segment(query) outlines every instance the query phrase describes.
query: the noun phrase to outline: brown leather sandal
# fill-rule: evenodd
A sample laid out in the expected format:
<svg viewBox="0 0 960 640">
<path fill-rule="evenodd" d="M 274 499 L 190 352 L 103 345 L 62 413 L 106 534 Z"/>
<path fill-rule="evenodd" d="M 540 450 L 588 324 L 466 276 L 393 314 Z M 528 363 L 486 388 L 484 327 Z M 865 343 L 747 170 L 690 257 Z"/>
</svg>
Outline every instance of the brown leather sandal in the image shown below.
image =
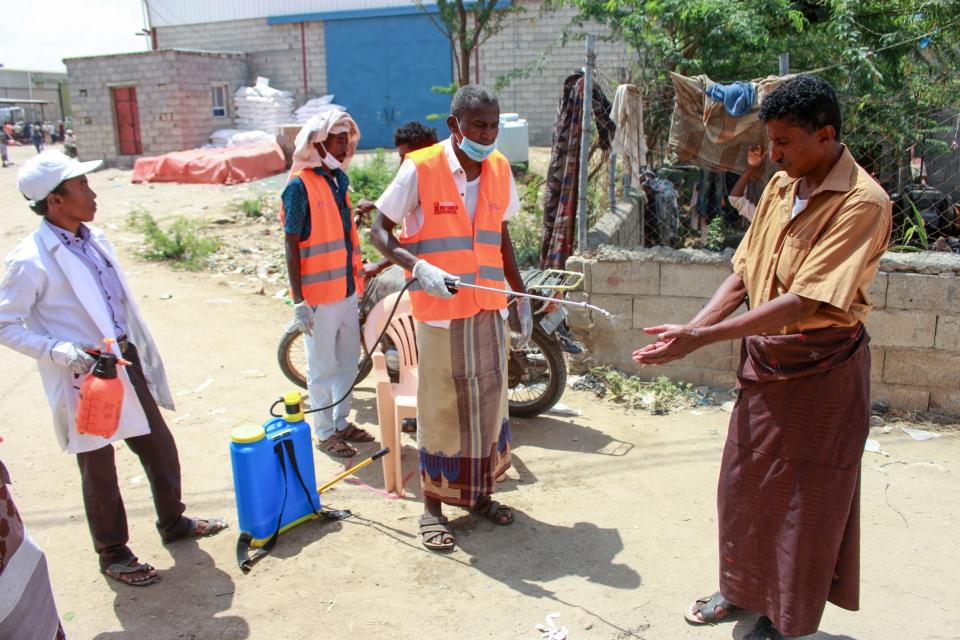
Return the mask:
<svg viewBox="0 0 960 640">
<path fill-rule="evenodd" d="M 133 560 L 128 563 L 115 563 L 104 569 L 103 574 L 117 581 L 129 586 L 142 587 L 150 585 L 160 581 L 161 577 L 157 574 L 155 569 L 151 565 Z"/>
<path fill-rule="evenodd" d="M 316 444 L 317 449 L 331 456 L 339 458 L 351 458 L 357 455 L 357 450 L 347 443 L 343 441 L 339 435 L 334 435 L 325 440 L 318 440 Z"/>
<path fill-rule="evenodd" d="M 710 596 L 706 596 L 698 599 L 692 604 L 684 615 L 687 622 L 698 625 L 705 624 L 714 624 L 724 619 L 738 608 L 720 594 L 720 592 L 716 592 Z"/>
<path fill-rule="evenodd" d="M 471 513 L 483 518 L 498 526 L 503 526 L 511 524 L 514 519 L 514 513 L 513 509 L 494 500 L 488 495 L 486 496 L 481 496 L 474 507 L 470 509 Z"/>
<path fill-rule="evenodd" d="M 363 443 L 375 441 L 375 437 L 364 429 L 360 428 L 353 423 L 348 423 L 346 429 L 337 433 L 340 438 L 345 441 Z"/>
<path fill-rule="evenodd" d="M 453 549 L 455 544 L 455 539 L 453 534 L 447 525 L 449 520 L 444 516 L 435 516 L 424 514 L 419 518 L 419 532 L 422 539 L 422 543 L 424 547 L 432 551 L 448 551 Z"/>
</svg>

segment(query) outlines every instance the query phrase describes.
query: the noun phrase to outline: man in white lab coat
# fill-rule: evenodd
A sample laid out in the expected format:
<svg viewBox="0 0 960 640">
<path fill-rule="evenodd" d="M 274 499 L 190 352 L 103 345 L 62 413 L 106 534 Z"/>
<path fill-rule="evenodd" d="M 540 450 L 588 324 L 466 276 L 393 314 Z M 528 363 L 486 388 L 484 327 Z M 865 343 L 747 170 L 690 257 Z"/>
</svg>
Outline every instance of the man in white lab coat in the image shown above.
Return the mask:
<svg viewBox="0 0 960 640">
<path fill-rule="evenodd" d="M 96 214 L 96 197 L 84 175 L 100 166 L 100 161 L 81 163 L 57 151 L 46 151 L 30 159 L 18 172 L 18 187 L 42 221 L 6 258 L 6 272 L 0 285 L 0 343 L 36 359 L 53 417 L 54 428 L 61 448 L 78 456 L 86 515 L 103 574 L 134 587 L 155 583 L 161 578 L 152 566 L 140 562 L 127 546 L 128 528 L 118 484 L 112 442 L 123 440 L 140 459 L 151 485 L 157 517 L 157 527 L 164 542 L 219 533 L 227 525 L 220 519 L 199 520 L 185 517 L 181 494 L 180 466 L 175 442 L 157 406 L 174 409 L 161 359 L 109 242 L 99 230 L 87 226 Z M 132 364 L 117 369 L 125 392 L 118 431 L 110 438 L 77 433 L 76 416 L 79 388 L 95 361 L 85 350 L 97 348 L 103 338 L 116 339 L 115 349 Z"/>
</svg>

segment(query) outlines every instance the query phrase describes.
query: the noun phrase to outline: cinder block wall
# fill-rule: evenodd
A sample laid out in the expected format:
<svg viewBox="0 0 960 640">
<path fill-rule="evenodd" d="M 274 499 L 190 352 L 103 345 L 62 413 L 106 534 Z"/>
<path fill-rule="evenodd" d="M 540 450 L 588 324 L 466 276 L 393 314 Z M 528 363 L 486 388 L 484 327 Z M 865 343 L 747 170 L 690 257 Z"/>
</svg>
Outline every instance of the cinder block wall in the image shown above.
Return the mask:
<svg viewBox="0 0 960 640">
<path fill-rule="evenodd" d="M 653 341 L 641 328 L 669 322 L 685 322 L 704 306 L 718 285 L 731 273 L 730 252 L 719 254 L 694 250 L 677 251 L 663 248 L 626 250 L 603 247 L 596 259 L 570 258 L 568 268 L 585 274 L 584 291 L 575 295 L 616 315 L 611 321 L 593 312 L 572 311 L 568 323 L 583 338 L 595 364 L 614 366 L 650 379 L 663 375 L 697 384 L 728 388 L 736 385 L 735 373 L 739 359 L 739 341 L 731 341 L 708 346 L 673 364 L 640 368 L 629 358 L 633 350 Z M 893 409 L 935 411 L 960 416 L 960 256 L 945 254 L 886 254 L 869 294 L 875 305 L 866 323 L 871 339 L 872 364 L 871 383 L 873 400 L 887 402 Z"/>
<path fill-rule="evenodd" d="M 213 84 L 229 84 L 235 89 L 247 81 L 248 67 L 245 56 L 237 54 L 169 51 L 162 51 L 80 58 L 66 59 L 73 112 L 74 129 L 78 142 L 78 154 L 83 159 L 103 159 L 109 163 L 124 166 L 131 165 L 137 156 L 122 156 L 119 152 L 111 87 L 132 86 L 136 88 L 143 155 L 154 155 L 196 147 L 205 143 L 210 133 L 216 129 L 232 126 L 232 118 L 213 118 L 211 88 Z"/>
<path fill-rule="evenodd" d="M 265 18 L 222 22 L 156 27 L 159 48 L 199 49 L 206 51 L 248 52 L 252 81 L 257 76 L 269 77 L 273 88 L 294 92 L 298 105 L 311 98 L 325 94 L 327 85 L 324 32 L 323 23 L 318 21 L 304 23 L 304 40 L 307 56 L 307 92 L 304 91 L 303 61 L 300 24 L 268 25 Z"/>
<path fill-rule="evenodd" d="M 233 54 L 187 53 L 180 52 L 175 58 L 176 109 L 172 127 L 169 122 L 155 123 L 151 130 L 152 141 L 151 148 L 162 148 L 162 138 L 173 130 L 177 130 L 181 149 L 195 148 L 207 143 L 212 132 L 218 129 L 233 127 L 235 114 L 231 94 L 240 87 L 251 83 L 248 60 L 243 56 Z M 226 117 L 214 117 L 212 109 L 212 86 L 228 84 L 228 111 Z"/>
<path fill-rule="evenodd" d="M 500 92 L 501 107 L 504 112 L 516 112 L 529 121 L 531 145 L 548 146 L 552 143 L 552 131 L 563 81 L 569 75 L 585 65 L 585 44 L 583 40 L 571 40 L 561 47 L 562 32 L 576 14 L 574 8 L 566 7 L 541 14 L 540 3 L 533 0 L 521 0 L 520 4 L 527 10 L 520 19 L 512 19 L 508 27 L 482 45 L 480 52 L 480 79 L 482 84 L 493 86 L 497 79 L 515 69 L 525 68 L 530 62 L 538 61 L 546 51 L 542 67 L 525 78 L 516 79 Z M 634 60 L 625 45 L 596 39 L 595 43 L 597 78 L 608 97 L 612 100 L 619 78 L 619 67 L 629 69 Z M 596 34 L 608 34 L 609 30 L 599 26 L 587 29 Z"/>
</svg>

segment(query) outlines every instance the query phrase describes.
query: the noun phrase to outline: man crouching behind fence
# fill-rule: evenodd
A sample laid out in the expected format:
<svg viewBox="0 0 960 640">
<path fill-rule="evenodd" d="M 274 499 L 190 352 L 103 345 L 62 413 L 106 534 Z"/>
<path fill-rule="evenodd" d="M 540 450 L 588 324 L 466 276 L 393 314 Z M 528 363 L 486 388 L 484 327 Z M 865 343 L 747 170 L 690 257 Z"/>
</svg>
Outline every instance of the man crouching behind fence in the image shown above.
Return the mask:
<svg viewBox="0 0 960 640">
<path fill-rule="evenodd" d="M 444 279 L 460 278 L 464 282 L 503 290 L 507 280 L 514 291 L 524 292 L 506 223 L 520 208 L 508 160 L 494 149 L 499 125 L 499 103 L 492 93 L 483 87 L 467 85 L 455 93 L 447 123 L 453 136 L 438 144 L 408 154 L 393 182 L 375 205 L 380 212 L 370 232 L 374 245 L 391 261 L 402 266 L 417 282 L 410 287 L 419 354 L 419 379 L 417 401 L 417 435 L 425 512 L 419 523 L 423 545 L 432 550 L 451 550 L 455 541 L 441 510 L 444 503 L 466 508 L 500 526 L 513 522 L 513 510 L 491 499 L 496 478 L 510 466 L 510 439 L 506 385 L 506 367 L 509 336 L 506 323 L 507 295 L 462 288 L 454 296 Z M 527 299 L 517 302 L 525 341 L 532 331 L 532 319 Z M 404 226 L 399 242 L 390 232 L 399 222 Z"/>
<path fill-rule="evenodd" d="M 771 157 L 781 168 L 764 190 L 752 224 L 733 258 L 733 274 L 722 284 L 706 307 L 685 325 L 665 325 L 644 330 L 658 336 L 655 342 L 633 353 L 636 362 L 655 365 L 678 359 L 711 342 L 743 337 L 738 378 L 740 390 L 732 415 L 722 460 L 718 492 L 720 571 L 718 593 L 695 601 L 685 616 L 692 623 L 714 623 L 738 607 L 762 614 L 748 640 L 803 636 L 816 632 L 827 600 L 852 611 L 859 607 L 859 509 L 860 463 L 868 431 L 870 354 L 863 322 L 871 306 L 867 294 L 891 234 L 891 200 L 840 141 L 841 117 L 838 101 L 829 83 L 804 74 L 784 83 L 763 101 L 760 115 L 771 141 Z M 751 310 L 730 318 L 746 298 Z"/>
</svg>

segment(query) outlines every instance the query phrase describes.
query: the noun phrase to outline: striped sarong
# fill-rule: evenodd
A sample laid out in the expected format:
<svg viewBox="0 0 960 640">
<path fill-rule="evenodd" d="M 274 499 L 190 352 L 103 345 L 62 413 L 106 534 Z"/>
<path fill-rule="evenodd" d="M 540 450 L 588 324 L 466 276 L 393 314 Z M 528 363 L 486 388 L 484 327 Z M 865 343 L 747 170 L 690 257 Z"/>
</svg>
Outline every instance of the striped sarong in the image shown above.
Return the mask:
<svg viewBox="0 0 960 640">
<path fill-rule="evenodd" d="M 419 379 L 417 399 L 417 433 L 422 489 L 425 497 L 438 499 L 444 503 L 469 508 L 477 502 L 478 497 L 492 494 L 495 488 L 495 480 L 509 468 L 511 459 L 506 376 L 508 333 L 505 321 L 497 311 L 483 311 L 470 318 L 452 321 L 449 329 L 435 327 L 417 321 L 416 330 L 419 358 Z"/>
<path fill-rule="evenodd" d="M 47 640 L 64 638 L 53 598 L 46 560 L 43 553 L 26 531 L 17 509 L 7 488 L 9 478 L 5 466 L 0 461 L 0 637 L 21 640 Z"/>
</svg>

